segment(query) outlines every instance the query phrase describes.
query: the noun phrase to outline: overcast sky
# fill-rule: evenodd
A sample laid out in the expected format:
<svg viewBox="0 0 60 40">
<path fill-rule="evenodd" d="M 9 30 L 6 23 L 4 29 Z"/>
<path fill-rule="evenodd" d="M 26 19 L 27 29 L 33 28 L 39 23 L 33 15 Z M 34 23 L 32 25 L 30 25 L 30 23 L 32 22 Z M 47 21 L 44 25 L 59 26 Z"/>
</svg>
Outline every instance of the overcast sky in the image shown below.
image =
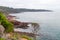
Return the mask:
<svg viewBox="0 0 60 40">
<path fill-rule="evenodd" d="M 38 9 L 59 9 L 60 7 L 60 0 L 0 0 L 0 6 L 7 6 L 17 8 L 25 8 Z"/>
</svg>

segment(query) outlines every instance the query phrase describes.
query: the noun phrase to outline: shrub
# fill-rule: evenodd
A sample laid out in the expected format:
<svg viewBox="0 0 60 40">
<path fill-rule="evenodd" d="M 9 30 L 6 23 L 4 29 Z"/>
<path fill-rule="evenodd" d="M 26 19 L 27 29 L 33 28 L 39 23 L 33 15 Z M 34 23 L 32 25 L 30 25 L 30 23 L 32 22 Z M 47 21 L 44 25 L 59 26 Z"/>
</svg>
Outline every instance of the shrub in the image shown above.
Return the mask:
<svg viewBox="0 0 60 40">
<path fill-rule="evenodd" d="M 13 24 L 11 23 L 7 20 L 5 15 L 1 12 L 0 13 L 0 21 L 3 26 L 4 26 L 5 30 L 5 32 L 12 32 L 13 30 Z"/>
</svg>

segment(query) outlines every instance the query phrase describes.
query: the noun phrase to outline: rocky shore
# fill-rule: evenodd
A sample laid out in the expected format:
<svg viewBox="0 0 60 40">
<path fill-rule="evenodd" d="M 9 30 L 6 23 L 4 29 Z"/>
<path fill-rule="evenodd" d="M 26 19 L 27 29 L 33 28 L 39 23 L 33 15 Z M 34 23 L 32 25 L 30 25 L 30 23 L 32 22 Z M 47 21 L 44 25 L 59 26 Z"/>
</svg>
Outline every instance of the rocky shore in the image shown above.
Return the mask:
<svg viewBox="0 0 60 40">
<path fill-rule="evenodd" d="M 17 20 L 15 20 L 15 16 L 8 15 L 7 16 L 3 14 L 3 12 L 0 12 L 0 16 L 1 18 L 0 18 L 0 38 L 3 38 L 4 40 L 22 40 L 25 39 L 25 40 L 32 40 L 31 38 L 34 38 L 34 40 L 36 39 L 37 33 L 38 32 L 39 28 L 40 25 L 38 23 L 33 23 L 33 22 L 21 22 L 21 21 L 17 21 Z M 25 30 L 25 32 L 22 32 L 22 31 L 16 31 L 14 30 L 15 28 L 20 28 Z M 30 26 L 28 26 L 30 23 L 32 29 L 30 29 L 31 30 L 31 32 L 29 31 L 29 32 L 26 32 L 26 31 L 28 31 Z M 25 29 L 28 29 L 28 30 Z M 35 37 L 35 38 L 34 37 Z"/>
</svg>

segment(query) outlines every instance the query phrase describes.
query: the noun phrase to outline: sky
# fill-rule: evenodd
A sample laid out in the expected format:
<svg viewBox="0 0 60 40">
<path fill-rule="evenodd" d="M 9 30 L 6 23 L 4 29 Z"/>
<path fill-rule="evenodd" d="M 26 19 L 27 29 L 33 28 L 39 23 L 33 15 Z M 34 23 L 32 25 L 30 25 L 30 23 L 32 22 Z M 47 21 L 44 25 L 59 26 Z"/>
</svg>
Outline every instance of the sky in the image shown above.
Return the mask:
<svg viewBox="0 0 60 40">
<path fill-rule="evenodd" d="M 4 6 L 16 8 L 24 8 L 37 9 L 60 9 L 60 0 L 0 0 L 0 6 Z"/>
</svg>

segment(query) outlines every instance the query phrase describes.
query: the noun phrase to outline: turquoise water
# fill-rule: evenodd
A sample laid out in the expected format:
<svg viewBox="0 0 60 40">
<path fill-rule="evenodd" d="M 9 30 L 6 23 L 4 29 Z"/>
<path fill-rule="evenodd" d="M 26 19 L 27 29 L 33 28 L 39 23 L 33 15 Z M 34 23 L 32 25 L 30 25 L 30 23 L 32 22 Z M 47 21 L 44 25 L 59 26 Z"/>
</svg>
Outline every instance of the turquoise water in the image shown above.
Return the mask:
<svg viewBox="0 0 60 40">
<path fill-rule="evenodd" d="M 17 18 L 18 21 L 31 22 L 36 22 L 40 24 L 40 31 L 39 32 L 40 36 L 36 38 L 38 39 L 36 40 L 60 40 L 60 13 L 58 12 L 26 12 L 24 13 L 23 13 L 19 14 L 21 13 L 15 14 L 11 14 L 17 16 L 18 20 Z"/>
</svg>

